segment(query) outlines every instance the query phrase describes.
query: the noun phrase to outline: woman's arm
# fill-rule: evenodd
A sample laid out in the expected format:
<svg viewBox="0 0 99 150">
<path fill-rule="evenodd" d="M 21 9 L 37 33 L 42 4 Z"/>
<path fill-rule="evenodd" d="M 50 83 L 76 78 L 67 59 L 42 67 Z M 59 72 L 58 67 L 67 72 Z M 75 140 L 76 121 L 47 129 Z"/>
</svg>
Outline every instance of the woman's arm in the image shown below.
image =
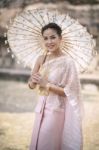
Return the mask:
<svg viewBox="0 0 99 150">
<path fill-rule="evenodd" d="M 54 84 L 48 82 L 46 86 L 46 89 L 55 93 L 61 96 L 66 96 L 64 92 L 64 88 L 58 86 Z"/>
<path fill-rule="evenodd" d="M 36 82 L 39 86 L 39 87 L 43 88 L 49 92 L 50 91 L 55 93 L 61 96 L 65 96 L 64 89 L 63 88 L 51 83 L 39 74 L 34 77 L 34 78 Z"/>
<path fill-rule="evenodd" d="M 40 55 L 37 59 L 33 69 L 32 72 L 32 73 L 29 79 L 28 80 L 28 85 L 30 89 L 34 89 L 36 86 L 36 84 L 33 79 L 32 79 L 34 74 L 36 74 L 39 70 L 42 59 L 44 56 L 42 55 Z"/>
</svg>

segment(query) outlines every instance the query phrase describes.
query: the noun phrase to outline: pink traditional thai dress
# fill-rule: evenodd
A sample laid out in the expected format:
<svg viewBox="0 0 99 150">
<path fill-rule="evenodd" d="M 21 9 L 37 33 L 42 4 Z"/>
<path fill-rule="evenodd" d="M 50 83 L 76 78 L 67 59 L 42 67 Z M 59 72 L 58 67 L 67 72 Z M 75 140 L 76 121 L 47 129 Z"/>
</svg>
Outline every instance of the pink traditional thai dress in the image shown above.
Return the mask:
<svg viewBox="0 0 99 150">
<path fill-rule="evenodd" d="M 49 82 L 61 87 L 63 87 L 65 94 L 65 96 L 61 96 L 57 94 L 50 91 L 50 92 L 46 94 L 46 91 L 41 90 L 41 92 L 39 92 L 37 105 L 35 109 L 35 114 L 36 114 L 34 123 L 32 136 L 30 146 L 30 150 L 82 150 L 83 148 L 82 127 L 82 114 L 81 112 L 82 108 L 80 92 L 80 82 L 77 71 L 76 66 L 73 60 L 65 55 L 57 58 L 48 62 L 45 62 L 42 66 L 40 71 L 45 70 L 45 71 L 49 69 L 49 74 L 48 72 L 47 78 Z"/>
</svg>

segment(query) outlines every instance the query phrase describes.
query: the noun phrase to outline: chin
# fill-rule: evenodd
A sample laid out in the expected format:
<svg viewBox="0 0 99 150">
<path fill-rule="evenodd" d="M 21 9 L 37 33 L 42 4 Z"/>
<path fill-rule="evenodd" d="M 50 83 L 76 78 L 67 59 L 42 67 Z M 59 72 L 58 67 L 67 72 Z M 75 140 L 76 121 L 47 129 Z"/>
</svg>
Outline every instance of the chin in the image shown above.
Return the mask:
<svg viewBox="0 0 99 150">
<path fill-rule="evenodd" d="M 48 49 L 49 52 L 55 52 L 57 50 L 55 49 Z"/>
</svg>

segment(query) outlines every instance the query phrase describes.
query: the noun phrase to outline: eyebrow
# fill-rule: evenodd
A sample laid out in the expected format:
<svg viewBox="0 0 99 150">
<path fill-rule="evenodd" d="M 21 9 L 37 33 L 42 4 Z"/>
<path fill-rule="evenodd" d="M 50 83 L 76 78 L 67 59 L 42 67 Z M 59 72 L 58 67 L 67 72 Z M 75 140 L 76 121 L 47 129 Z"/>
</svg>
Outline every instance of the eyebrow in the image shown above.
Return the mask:
<svg viewBox="0 0 99 150">
<path fill-rule="evenodd" d="M 56 35 L 54 35 L 49 36 L 52 37 Z M 43 36 L 45 38 L 48 36 Z"/>
</svg>

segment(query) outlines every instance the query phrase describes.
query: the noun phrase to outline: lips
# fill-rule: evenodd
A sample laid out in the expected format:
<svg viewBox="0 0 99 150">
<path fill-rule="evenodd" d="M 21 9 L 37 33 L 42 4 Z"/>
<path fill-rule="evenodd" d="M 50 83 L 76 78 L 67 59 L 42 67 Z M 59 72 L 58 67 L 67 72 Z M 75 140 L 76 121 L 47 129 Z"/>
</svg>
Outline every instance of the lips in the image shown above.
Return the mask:
<svg viewBox="0 0 99 150">
<path fill-rule="evenodd" d="M 55 45 L 52 45 L 48 46 L 48 48 L 53 48 L 54 46 Z"/>
</svg>

